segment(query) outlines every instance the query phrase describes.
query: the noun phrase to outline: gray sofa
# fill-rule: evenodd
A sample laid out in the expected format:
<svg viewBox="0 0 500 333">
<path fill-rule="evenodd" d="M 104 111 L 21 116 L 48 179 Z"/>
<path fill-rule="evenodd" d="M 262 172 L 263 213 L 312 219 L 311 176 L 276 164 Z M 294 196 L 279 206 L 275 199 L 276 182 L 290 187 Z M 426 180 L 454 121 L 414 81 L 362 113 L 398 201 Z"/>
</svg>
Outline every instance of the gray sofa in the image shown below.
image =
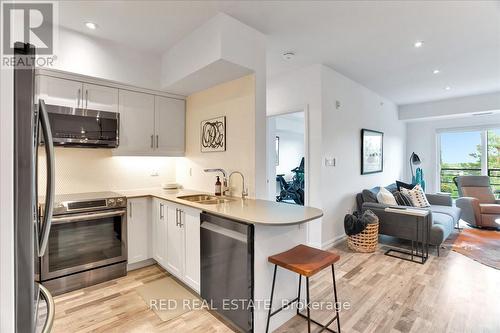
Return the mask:
<svg viewBox="0 0 500 333">
<path fill-rule="evenodd" d="M 408 240 L 414 240 L 416 232 L 414 223 L 408 223 L 413 217 L 395 213 L 387 212 L 384 209 L 390 205 L 373 202 L 373 196 L 376 196 L 381 187 L 376 187 L 368 190 L 372 195 L 367 195 L 359 192 L 356 197 L 358 212 L 369 210 L 373 211 L 379 218 L 379 234 L 387 235 Z M 438 256 L 439 254 L 439 247 L 444 240 L 451 234 L 460 219 L 461 209 L 455 206 L 450 196 L 443 194 L 426 194 L 428 200 L 432 207 L 421 209 L 428 209 L 431 213 L 427 216 L 429 228 L 429 244 L 437 246 Z M 396 192 L 396 184 L 391 184 L 385 188 L 392 192 Z"/>
</svg>

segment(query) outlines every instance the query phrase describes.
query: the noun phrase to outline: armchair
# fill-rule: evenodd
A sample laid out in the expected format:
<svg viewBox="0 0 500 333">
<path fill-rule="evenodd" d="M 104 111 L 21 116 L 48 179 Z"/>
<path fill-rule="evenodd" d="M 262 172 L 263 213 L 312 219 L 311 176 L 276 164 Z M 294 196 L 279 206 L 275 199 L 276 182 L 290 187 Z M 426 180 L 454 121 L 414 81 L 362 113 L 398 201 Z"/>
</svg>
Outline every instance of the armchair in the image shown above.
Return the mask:
<svg viewBox="0 0 500 333">
<path fill-rule="evenodd" d="M 500 200 L 496 200 L 490 185 L 490 181 L 488 176 L 459 176 L 454 178 L 455 183 L 458 189 L 459 197 L 456 201 L 456 206 L 462 208 L 462 219 L 473 226 L 482 227 L 487 227 L 500 228 Z"/>
</svg>

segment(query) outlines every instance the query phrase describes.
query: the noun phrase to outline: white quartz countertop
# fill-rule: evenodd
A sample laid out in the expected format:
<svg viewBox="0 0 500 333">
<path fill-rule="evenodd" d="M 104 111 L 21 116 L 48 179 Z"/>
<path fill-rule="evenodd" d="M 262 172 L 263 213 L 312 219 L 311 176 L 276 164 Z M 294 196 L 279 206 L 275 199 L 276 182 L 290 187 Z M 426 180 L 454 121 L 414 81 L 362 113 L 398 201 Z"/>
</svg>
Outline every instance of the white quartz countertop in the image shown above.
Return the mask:
<svg viewBox="0 0 500 333">
<path fill-rule="evenodd" d="M 132 198 L 150 196 L 198 209 L 216 215 L 252 224 L 279 225 L 290 225 L 303 223 L 320 218 L 324 214 L 321 210 L 316 208 L 256 199 L 243 199 L 236 197 L 227 197 L 233 200 L 219 204 L 201 204 L 177 198 L 183 196 L 197 194 L 207 194 L 207 192 L 191 190 L 138 189 L 136 190 L 126 190 L 114 191 L 128 198 Z"/>
</svg>

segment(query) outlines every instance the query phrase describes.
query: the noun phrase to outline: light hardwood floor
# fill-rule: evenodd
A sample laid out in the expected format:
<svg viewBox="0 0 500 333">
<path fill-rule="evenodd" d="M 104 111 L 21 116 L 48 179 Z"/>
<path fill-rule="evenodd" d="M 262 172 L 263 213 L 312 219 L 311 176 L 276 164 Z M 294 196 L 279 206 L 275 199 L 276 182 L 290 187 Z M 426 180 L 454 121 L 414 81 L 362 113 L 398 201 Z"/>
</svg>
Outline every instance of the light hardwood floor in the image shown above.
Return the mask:
<svg viewBox="0 0 500 333">
<path fill-rule="evenodd" d="M 373 254 L 352 253 L 342 245 L 332 249 L 341 255 L 341 259 L 336 265 L 337 288 L 340 302 L 349 302 L 351 308 L 340 313 L 342 332 L 500 332 L 500 271 L 490 268 L 449 250 L 442 250 L 439 258 L 433 253 L 425 265 L 416 264 L 382 255 L 385 247 Z M 207 311 L 192 311 L 168 322 L 162 322 L 146 304 L 135 290 L 139 285 L 165 277 L 166 273 L 156 265 L 133 271 L 128 276 L 56 297 L 56 318 L 53 332 L 230 332 L 232 331 Z M 311 299 L 316 300 L 330 300 L 332 296 L 331 271 L 326 269 L 311 279 Z M 295 317 L 276 331 L 281 332 L 308 332 L 303 318 Z M 313 317 L 321 320 L 332 316 L 325 311 L 312 311 Z"/>
</svg>

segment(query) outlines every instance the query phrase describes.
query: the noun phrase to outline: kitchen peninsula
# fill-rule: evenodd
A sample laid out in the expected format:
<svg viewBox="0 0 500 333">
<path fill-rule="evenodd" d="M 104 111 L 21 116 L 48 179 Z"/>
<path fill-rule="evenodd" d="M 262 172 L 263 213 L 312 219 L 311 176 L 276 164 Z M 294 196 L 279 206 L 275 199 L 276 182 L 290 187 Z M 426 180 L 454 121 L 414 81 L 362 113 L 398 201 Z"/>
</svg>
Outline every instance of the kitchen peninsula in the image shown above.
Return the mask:
<svg viewBox="0 0 500 333">
<path fill-rule="evenodd" d="M 204 259 L 208 247 L 203 243 L 210 231 L 222 233 L 229 237 L 238 238 L 241 233 L 234 232 L 248 227 L 249 233 L 248 242 L 249 262 L 254 264 L 249 270 L 249 295 L 255 307 L 254 312 L 240 313 L 234 311 L 221 314 L 231 316 L 236 313 L 236 318 L 227 318 L 235 322 L 249 314 L 249 325 L 236 325 L 245 330 L 264 332 L 267 315 L 267 307 L 272 281 L 272 266 L 267 261 L 268 256 L 287 250 L 299 244 L 307 244 L 307 232 L 304 223 L 318 219 L 324 214 L 319 209 L 255 199 L 245 199 L 234 197 L 219 197 L 220 203 L 202 203 L 190 200 L 193 198 L 209 200 L 214 197 L 198 191 L 186 190 L 143 189 L 118 192 L 128 199 L 129 251 L 129 265 L 137 265 L 137 261 L 148 259 L 148 255 L 134 254 L 135 250 L 148 243 L 148 236 L 142 237 L 136 233 L 149 229 L 137 224 L 137 216 L 143 221 L 152 220 L 150 236 L 152 246 L 151 257 L 171 273 L 205 298 L 204 294 L 211 293 L 205 285 L 214 283 L 203 274 L 209 275 L 210 269 Z M 277 284 L 281 286 L 275 295 L 275 300 L 296 298 L 297 277 L 289 272 L 281 272 L 277 276 Z M 218 290 L 232 284 L 237 279 L 231 272 L 240 273 L 226 266 L 217 268 Z M 211 255 L 227 255 L 222 262 L 230 264 L 238 252 L 238 242 L 228 243 L 227 254 L 221 254 L 223 239 L 211 239 L 219 245 Z M 296 314 L 292 309 L 278 314 L 272 322 L 272 328 L 276 328 Z M 231 230 L 221 228 L 232 222 Z M 237 259 L 232 265 L 236 266 L 244 260 Z M 134 237 L 142 240 L 140 244 L 135 244 Z M 183 248 L 185 253 L 179 254 L 179 248 Z M 141 212 L 141 207 L 146 207 L 147 211 Z M 239 293 L 246 288 L 239 288 Z M 244 263 L 240 269 L 245 270 Z M 151 215 L 148 220 L 148 211 Z"/>
</svg>

